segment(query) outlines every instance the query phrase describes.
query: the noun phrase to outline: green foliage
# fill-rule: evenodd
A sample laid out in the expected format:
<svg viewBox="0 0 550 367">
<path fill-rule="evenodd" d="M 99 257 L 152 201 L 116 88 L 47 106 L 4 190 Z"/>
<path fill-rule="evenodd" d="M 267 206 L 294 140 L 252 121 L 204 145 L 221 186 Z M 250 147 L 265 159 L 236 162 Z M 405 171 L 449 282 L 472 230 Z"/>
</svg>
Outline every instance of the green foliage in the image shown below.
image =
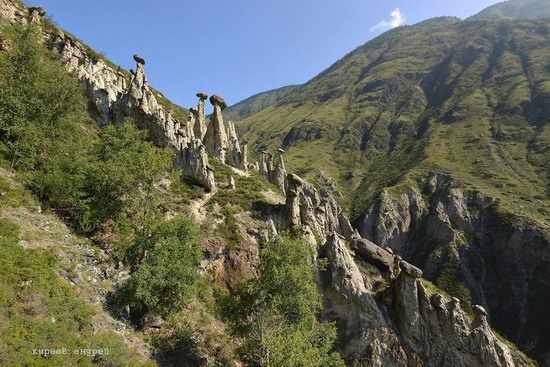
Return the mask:
<svg viewBox="0 0 550 367">
<path fill-rule="evenodd" d="M 241 249 L 240 241 L 241 243 L 242 237 L 239 232 L 239 226 L 235 214 L 239 212 L 241 208 L 231 205 L 222 206 L 221 213 L 224 217 L 224 221 L 218 226 L 217 231 L 225 240 L 229 251 L 236 251 Z"/>
<path fill-rule="evenodd" d="M 242 283 L 225 299 L 224 312 L 235 334 L 246 338 L 241 350 L 244 359 L 252 366 L 344 366 L 343 362 L 337 354 L 331 352 L 333 342 L 336 336 L 334 325 L 317 322 L 317 315 L 322 308 L 321 297 L 313 280 L 313 267 L 311 263 L 311 250 L 299 239 L 285 236 L 274 239 L 261 251 L 261 260 L 258 270 L 258 276 Z"/>
<path fill-rule="evenodd" d="M 461 302 L 463 308 L 471 314 L 472 312 L 471 306 L 472 302 L 472 298 L 470 290 L 465 283 L 462 274 L 460 267 L 460 260 L 452 255 L 449 255 L 449 259 L 445 264 L 436 280 L 436 285 L 443 290 L 452 296 L 458 298 Z"/>
<path fill-rule="evenodd" d="M 4 219 L 0 219 L 0 294 L 0 351 L 0 365 L 5 366 L 127 366 L 128 357 L 127 349 L 120 335 L 99 333 L 94 336 L 91 326 L 91 320 L 94 310 L 80 299 L 69 286 L 58 277 L 56 270 L 58 268 L 57 259 L 51 251 L 24 249 L 17 244 L 18 226 Z M 110 356 L 105 356 L 102 362 L 89 355 L 75 354 L 74 349 L 95 349 L 109 348 Z M 33 350 L 40 348 L 57 349 L 66 348 L 69 352 L 65 355 L 53 355 L 48 357 L 32 354 Z"/>
<path fill-rule="evenodd" d="M 254 209 L 255 205 L 260 205 L 266 202 L 262 192 L 269 190 L 276 192 L 280 191 L 276 187 L 269 183 L 256 172 L 251 172 L 249 176 L 242 176 L 234 175 L 236 187 L 236 190 L 218 190 L 212 197 L 208 203 L 210 205 L 216 203 L 222 207 L 229 205 L 237 206 L 246 211 Z M 227 166 L 221 165 L 219 162 L 215 164 L 215 173 L 217 182 L 228 182 L 232 172 Z M 220 169 L 218 166 L 225 167 Z"/>
<path fill-rule="evenodd" d="M 69 152 L 65 150 L 78 129 L 78 121 L 83 118 L 84 105 L 81 91 L 76 79 L 71 77 L 54 58 L 55 56 L 38 43 L 39 31 L 35 25 L 25 27 L 17 26 L 12 50 L 0 59 L 0 72 L 2 77 L 0 81 L 0 136 L 10 150 L 12 166 L 18 166 L 28 169 L 36 169 L 42 167 L 53 155 L 68 154 Z"/>
<path fill-rule="evenodd" d="M 107 219 L 117 218 L 126 210 L 126 214 L 133 216 L 137 220 L 144 221 L 159 199 L 155 185 L 165 174 L 171 166 L 171 152 L 167 149 L 156 148 L 152 143 L 145 140 L 147 135 L 144 131 L 138 130 L 130 120 L 121 124 L 111 125 L 101 130 L 98 143 L 92 148 L 92 163 L 86 173 L 87 185 L 86 190 L 89 196 L 89 203 L 90 211 L 84 219 L 90 222 L 82 222 L 83 227 L 93 228 Z"/>
<path fill-rule="evenodd" d="M 180 218 L 176 218 L 170 221 L 158 223 L 139 234 L 127 253 L 127 260 L 135 269 L 122 294 L 124 301 L 129 303 L 134 312 L 140 315 L 150 312 L 163 316 L 167 316 L 182 309 L 197 292 L 197 283 L 199 278 L 198 267 L 201 257 L 201 251 L 197 241 L 198 237 L 197 230 L 192 223 Z"/>
</svg>

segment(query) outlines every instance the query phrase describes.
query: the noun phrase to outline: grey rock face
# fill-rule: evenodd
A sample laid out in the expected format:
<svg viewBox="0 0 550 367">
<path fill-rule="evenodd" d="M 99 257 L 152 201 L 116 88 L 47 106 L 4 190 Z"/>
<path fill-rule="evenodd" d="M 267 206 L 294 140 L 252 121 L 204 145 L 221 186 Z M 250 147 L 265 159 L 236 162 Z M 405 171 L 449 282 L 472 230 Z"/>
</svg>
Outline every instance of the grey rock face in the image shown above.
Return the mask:
<svg viewBox="0 0 550 367">
<path fill-rule="evenodd" d="M 386 192 L 382 195 L 380 204 L 370 209 L 359 224 L 361 235 L 385 247 L 389 247 L 409 261 L 420 267 L 427 279 L 436 282 L 442 270 L 451 261 L 457 264 L 460 280 L 469 290 L 473 301 L 483 307 L 488 314 L 488 319 L 510 340 L 520 345 L 526 340 L 537 340 L 532 356 L 543 362 L 543 365 L 550 365 L 550 345 L 544 340 L 550 340 L 550 326 L 548 322 L 540 322 L 547 316 L 541 310 L 550 308 L 550 285 L 540 278 L 541 274 L 550 274 L 550 267 L 546 259 L 550 258 L 550 237 L 546 228 L 541 224 L 506 219 L 499 213 L 497 200 L 481 193 L 467 195 L 452 182 L 452 178 L 442 175 L 436 175 L 425 185 L 423 198 L 419 189 L 411 188 L 408 193 L 395 193 Z M 537 308 L 532 307 L 533 300 L 537 300 Z M 503 220 L 509 221 L 503 226 Z M 513 313 L 519 317 L 510 317 Z"/>
<path fill-rule="evenodd" d="M 204 138 L 204 143 L 209 155 L 223 163 L 226 163 L 226 154 L 228 146 L 227 136 L 223 120 L 222 109 L 219 104 L 214 104 L 214 110 Z"/>
<path fill-rule="evenodd" d="M 247 169 L 246 164 L 246 157 L 241 150 L 235 127 L 233 121 L 228 121 L 227 126 L 227 149 L 226 164 L 240 169 L 244 171 L 248 170 Z"/>
<path fill-rule="evenodd" d="M 353 230 L 348 220 L 344 214 L 341 208 L 331 196 L 324 192 L 320 192 L 310 184 L 295 174 L 287 174 L 286 202 L 283 214 L 282 222 L 284 226 L 292 227 L 308 225 L 321 236 L 325 237 L 332 232 L 336 232 L 342 235 L 349 240 L 351 237 Z"/>
<path fill-rule="evenodd" d="M 494 336 L 483 315 L 477 316 L 471 321 L 455 300 L 448 301 L 438 294 L 430 294 L 417 278 L 404 271 L 400 273 L 396 279 L 391 281 L 385 293 L 393 295 L 386 304 L 381 304 L 372 297 L 369 289 L 364 285 L 370 283 L 345 245 L 342 237 L 332 232 L 327 238 L 323 249 L 330 262 L 330 277 L 323 285 L 328 314 L 335 318 L 343 331 L 339 335 L 342 355 L 349 362 L 359 366 L 453 366 L 462 367 L 505 366 L 510 367 L 514 365 L 509 349 Z"/>
<path fill-rule="evenodd" d="M 208 166 L 208 156 L 205 147 L 199 139 L 196 138 L 191 140 L 187 146 L 177 152 L 175 167 L 182 170 L 182 178 L 197 184 L 209 191 L 215 188 L 215 181 L 213 173 L 213 169 Z"/>
<path fill-rule="evenodd" d="M 286 192 L 286 179 L 287 173 L 285 165 L 283 156 L 280 151 L 279 154 L 275 162 L 275 166 L 274 170 L 271 175 L 271 182 L 277 187 L 284 193 Z"/>
</svg>

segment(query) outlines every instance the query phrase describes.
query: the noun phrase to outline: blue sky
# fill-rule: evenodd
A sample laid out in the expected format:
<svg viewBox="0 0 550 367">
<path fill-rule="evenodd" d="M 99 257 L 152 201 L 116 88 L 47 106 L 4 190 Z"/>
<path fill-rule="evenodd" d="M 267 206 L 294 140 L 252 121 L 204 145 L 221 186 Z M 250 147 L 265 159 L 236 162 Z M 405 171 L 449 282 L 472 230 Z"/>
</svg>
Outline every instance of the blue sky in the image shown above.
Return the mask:
<svg viewBox="0 0 550 367">
<path fill-rule="evenodd" d="M 127 69 L 135 67 L 132 56 L 136 52 L 146 59 L 145 70 L 151 84 L 173 101 L 188 108 L 196 104 L 195 93 L 199 91 L 223 96 L 230 105 L 257 93 L 290 84 L 304 83 L 355 48 L 395 25 L 416 23 L 435 16 L 450 15 L 466 18 L 499 0 L 470 0 L 452 1 L 430 0 L 387 0 L 383 1 L 359 0 L 224 0 L 26 0 L 27 5 L 43 5 L 56 23 L 82 40 L 96 50 L 102 52 L 115 63 Z"/>
</svg>

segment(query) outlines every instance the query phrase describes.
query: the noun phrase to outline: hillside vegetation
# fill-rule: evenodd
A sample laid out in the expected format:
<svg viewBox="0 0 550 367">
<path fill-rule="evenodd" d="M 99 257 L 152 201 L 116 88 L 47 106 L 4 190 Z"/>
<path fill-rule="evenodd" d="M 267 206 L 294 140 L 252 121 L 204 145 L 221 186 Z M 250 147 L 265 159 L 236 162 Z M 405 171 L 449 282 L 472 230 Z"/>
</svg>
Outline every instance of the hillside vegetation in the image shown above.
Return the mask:
<svg viewBox="0 0 550 367">
<path fill-rule="evenodd" d="M 511 0 L 496 4 L 487 8 L 470 18 L 470 19 L 483 20 L 512 19 L 543 19 L 550 18 L 550 9 L 548 0 Z"/>
<path fill-rule="evenodd" d="M 229 107 L 224 111 L 224 115 L 227 120 L 236 121 L 241 120 L 254 114 L 276 103 L 293 91 L 299 88 L 299 85 L 291 85 L 260 93 L 252 96 Z"/>
<path fill-rule="evenodd" d="M 468 189 L 487 192 L 497 197 L 509 211 L 542 221 L 549 220 L 547 148 L 549 116 L 545 101 L 548 97 L 550 77 L 545 55 L 550 55 L 550 46 L 547 35 L 550 29 L 547 22 L 504 21 L 496 23 L 469 21 L 461 22 L 454 18 L 441 18 L 390 31 L 354 51 L 276 105 L 246 119 L 239 125 L 255 152 L 282 146 L 287 150 L 285 157 L 290 168 L 315 180 L 321 170 L 329 174 L 342 192 L 341 202 L 347 205 L 354 219 L 372 205 L 383 188 L 426 177 L 428 172 L 450 173 Z"/>
</svg>

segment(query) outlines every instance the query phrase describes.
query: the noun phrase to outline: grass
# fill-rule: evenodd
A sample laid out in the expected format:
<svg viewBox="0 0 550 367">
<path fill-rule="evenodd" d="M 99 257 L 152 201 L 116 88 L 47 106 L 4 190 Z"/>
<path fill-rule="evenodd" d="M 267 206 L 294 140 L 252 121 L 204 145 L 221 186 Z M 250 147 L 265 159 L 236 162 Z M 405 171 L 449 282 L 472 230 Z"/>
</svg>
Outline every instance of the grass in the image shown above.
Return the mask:
<svg viewBox="0 0 550 367">
<path fill-rule="evenodd" d="M 125 344 L 119 335 L 99 333 L 95 335 L 90 325 L 94 309 L 79 298 L 67 283 L 57 276 L 58 258 L 50 250 L 24 249 L 17 245 L 19 226 L 5 219 L 0 219 L 0 276 L 0 331 L 2 335 L 0 346 L 2 353 L 0 359 L 1 365 L 66 366 L 91 366 L 103 358 L 104 362 L 114 366 L 126 366 L 129 356 Z M 91 356 L 76 354 L 72 351 L 83 348 L 110 348 L 110 355 L 96 358 L 96 362 Z M 32 349 L 49 348 L 58 349 L 65 348 L 70 352 L 66 355 L 56 355 L 48 357 L 32 354 Z"/>
</svg>

